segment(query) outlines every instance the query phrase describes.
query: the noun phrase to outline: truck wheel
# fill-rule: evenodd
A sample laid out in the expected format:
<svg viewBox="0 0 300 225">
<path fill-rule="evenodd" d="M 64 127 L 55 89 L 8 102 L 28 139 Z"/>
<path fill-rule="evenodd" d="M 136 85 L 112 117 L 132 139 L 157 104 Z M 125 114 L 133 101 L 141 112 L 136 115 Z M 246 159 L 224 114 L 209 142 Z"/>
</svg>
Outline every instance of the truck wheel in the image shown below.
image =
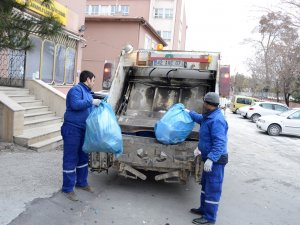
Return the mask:
<svg viewBox="0 0 300 225">
<path fill-rule="evenodd" d="M 253 120 L 251 121 L 255 123 L 259 118 L 261 116 L 259 114 L 256 114 L 252 115 L 250 119 Z"/>
<path fill-rule="evenodd" d="M 279 135 L 281 131 L 281 127 L 277 124 L 273 124 L 269 125 L 269 126 L 267 130 L 267 133 L 271 136 L 277 136 Z"/>
</svg>

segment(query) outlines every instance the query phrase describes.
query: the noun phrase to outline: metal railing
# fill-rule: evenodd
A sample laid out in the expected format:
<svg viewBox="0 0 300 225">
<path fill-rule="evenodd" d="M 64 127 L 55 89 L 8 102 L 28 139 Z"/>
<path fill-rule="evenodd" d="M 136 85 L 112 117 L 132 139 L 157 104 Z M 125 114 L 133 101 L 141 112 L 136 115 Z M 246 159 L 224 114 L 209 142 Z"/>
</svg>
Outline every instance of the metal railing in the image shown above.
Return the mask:
<svg viewBox="0 0 300 225">
<path fill-rule="evenodd" d="M 0 51 L 0 86 L 1 86 L 24 87 L 25 83 L 25 74 L 26 56 L 26 52 L 22 50 L 2 49 Z"/>
</svg>

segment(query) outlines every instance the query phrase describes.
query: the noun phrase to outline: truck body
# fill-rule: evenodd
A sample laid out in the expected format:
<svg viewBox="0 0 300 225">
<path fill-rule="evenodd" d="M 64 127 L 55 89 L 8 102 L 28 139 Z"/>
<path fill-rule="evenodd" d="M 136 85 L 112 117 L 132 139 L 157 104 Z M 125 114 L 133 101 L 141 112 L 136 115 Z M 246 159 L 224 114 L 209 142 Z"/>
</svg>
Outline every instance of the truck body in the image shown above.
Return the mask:
<svg viewBox="0 0 300 225">
<path fill-rule="evenodd" d="M 152 171 L 155 175 L 155 181 L 163 180 L 166 182 L 176 182 L 185 183 L 191 174 L 199 174 L 199 163 L 196 163 L 193 152 L 197 146 L 198 140 L 199 125 L 196 125 L 187 139 L 182 143 L 174 145 L 165 145 L 158 142 L 155 137 L 154 128 L 155 124 L 171 106 L 177 103 L 183 103 L 186 108 L 202 113 L 203 97 L 209 91 L 218 91 L 218 82 L 220 54 L 213 52 L 179 51 L 170 51 L 138 50 L 128 54 L 122 54 L 118 65 L 113 76 L 107 76 L 110 81 L 104 81 L 105 87 L 109 87 L 109 96 L 108 100 L 116 114 L 122 132 L 124 152 L 119 158 L 115 158 L 113 155 L 104 153 L 94 153 L 90 154 L 90 161 L 89 165 L 91 170 L 100 172 L 107 169 L 112 166 L 116 168 L 120 175 L 136 179 L 139 178 L 144 180 L 148 177 L 146 171 Z"/>
</svg>

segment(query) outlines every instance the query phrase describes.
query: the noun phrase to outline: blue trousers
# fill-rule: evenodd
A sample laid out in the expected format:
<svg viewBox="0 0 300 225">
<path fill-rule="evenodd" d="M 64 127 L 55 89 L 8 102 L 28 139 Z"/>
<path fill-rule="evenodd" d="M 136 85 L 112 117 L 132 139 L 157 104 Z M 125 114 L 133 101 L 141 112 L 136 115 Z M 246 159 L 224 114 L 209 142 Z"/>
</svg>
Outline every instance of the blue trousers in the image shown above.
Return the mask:
<svg viewBox="0 0 300 225">
<path fill-rule="evenodd" d="M 63 138 L 64 145 L 63 158 L 63 179 L 62 192 L 72 192 L 75 185 L 80 187 L 84 187 L 88 185 L 87 181 L 88 171 L 88 154 L 82 151 L 82 147 L 84 142 L 85 130 L 79 128 L 68 124 L 64 124 L 61 128 L 61 134 Z"/>
<path fill-rule="evenodd" d="M 215 222 L 216 220 L 219 203 L 221 196 L 222 190 L 222 186 L 224 175 L 224 169 L 225 165 L 223 164 L 217 164 L 213 163 L 212 170 L 211 172 L 207 172 L 203 171 L 203 173 L 201 183 L 202 186 L 200 198 L 201 205 L 199 209 L 204 218 L 211 222 Z"/>
</svg>

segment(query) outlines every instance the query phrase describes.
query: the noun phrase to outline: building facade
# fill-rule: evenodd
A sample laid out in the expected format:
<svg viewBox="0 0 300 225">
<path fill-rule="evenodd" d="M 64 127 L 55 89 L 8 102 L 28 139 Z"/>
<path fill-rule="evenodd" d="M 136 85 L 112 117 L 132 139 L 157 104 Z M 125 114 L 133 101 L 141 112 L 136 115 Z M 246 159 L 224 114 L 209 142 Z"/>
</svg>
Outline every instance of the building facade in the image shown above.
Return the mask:
<svg viewBox="0 0 300 225">
<path fill-rule="evenodd" d="M 85 21 L 86 25 L 86 30 L 84 36 L 87 42 L 87 46 L 83 50 L 82 68 L 92 71 L 95 75 L 96 79 L 94 87 L 94 91 L 99 91 L 102 89 L 103 71 L 105 63 L 111 63 L 113 72 L 115 70 L 119 61 L 119 58 L 122 48 L 128 44 L 132 45 L 134 49 L 143 49 L 148 44 L 147 39 L 154 46 L 161 42 L 166 47 L 166 42 L 159 36 L 155 30 L 145 19 L 137 17 L 128 17 L 106 16 L 87 16 Z"/>
<path fill-rule="evenodd" d="M 87 0 L 86 11 L 86 15 L 91 16 L 106 16 L 129 17 L 142 17 L 150 23 L 151 25 L 164 40 L 169 45 L 164 49 L 184 50 L 185 48 L 187 25 L 186 27 L 185 0 Z M 150 49 L 154 47 L 153 42 L 149 36 L 145 41 L 144 49 Z"/>
<path fill-rule="evenodd" d="M 77 73 L 81 70 L 82 54 L 82 47 L 85 41 L 82 37 L 82 30 L 85 20 L 85 10 L 86 1 L 53 0 L 53 4 L 51 8 L 49 8 L 42 4 L 42 0 L 17 0 L 18 3 L 22 4 L 27 3 L 24 15 L 28 17 L 38 18 L 53 14 L 61 24 L 63 28 L 63 31 L 55 37 L 42 37 L 34 35 L 30 35 L 30 39 L 32 43 L 33 47 L 26 51 L 19 51 L 7 49 L 1 51 L 0 75 L 2 80 L 11 79 L 10 75 L 15 77 L 24 75 L 26 79 L 39 79 L 51 85 L 65 93 L 77 82 Z M 5 83 L 1 85 L 6 85 Z"/>
</svg>

